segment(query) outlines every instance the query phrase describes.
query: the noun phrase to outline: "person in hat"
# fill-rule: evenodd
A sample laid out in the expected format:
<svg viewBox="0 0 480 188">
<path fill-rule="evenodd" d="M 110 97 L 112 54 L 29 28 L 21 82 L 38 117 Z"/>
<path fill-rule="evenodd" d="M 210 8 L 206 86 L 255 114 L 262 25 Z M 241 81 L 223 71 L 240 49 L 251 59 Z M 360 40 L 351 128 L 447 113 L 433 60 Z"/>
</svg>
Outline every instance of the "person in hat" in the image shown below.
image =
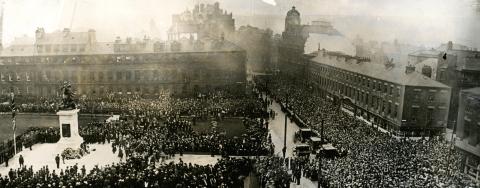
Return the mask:
<svg viewBox="0 0 480 188">
<path fill-rule="evenodd" d="M 58 153 L 55 158 L 55 160 L 57 168 L 58 169 L 60 165 L 60 157 Z"/>
<path fill-rule="evenodd" d="M 20 167 L 23 167 L 24 163 L 24 159 L 22 155 L 20 155 L 19 160 Z"/>
</svg>

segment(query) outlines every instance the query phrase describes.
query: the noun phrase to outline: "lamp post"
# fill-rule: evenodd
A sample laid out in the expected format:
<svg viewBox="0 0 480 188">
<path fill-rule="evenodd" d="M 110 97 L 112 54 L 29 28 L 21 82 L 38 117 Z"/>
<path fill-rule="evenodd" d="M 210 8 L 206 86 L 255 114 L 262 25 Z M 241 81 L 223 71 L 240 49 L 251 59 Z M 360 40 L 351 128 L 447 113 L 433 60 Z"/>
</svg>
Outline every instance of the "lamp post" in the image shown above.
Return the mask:
<svg viewBox="0 0 480 188">
<path fill-rule="evenodd" d="M 14 154 L 17 154 L 16 141 L 16 109 L 14 97 L 14 92 L 12 88 L 11 99 L 11 103 L 12 119 L 12 124 L 13 138 L 14 150 Z"/>
<path fill-rule="evenodd" d="M 318 153 L 318 160 L 319 158 L 318 165 L 318 188 L 322 187 L 321 186 L 322 180 L 323 175 L 322 177 L 322 151 L 321 149 Z M 322 146 L 324 142 L 324 117 L 322 114 L 321 131 L 321 141 L 320 146 L 321 148 L 324 146 Z"/>
<path fill-rule="evenodd" d="M 284 146 L 282 150 L 283 156 L 284 159 L 286 156 L 286 147 L 287 131 L 287 122 L 288 116 L 287 118 L 288 109 L 288 105 L 289 95 L 287 92 L 286 101 L 285 107 L 286 109 L 285 117 L 284 126 Z"/>
</svg>

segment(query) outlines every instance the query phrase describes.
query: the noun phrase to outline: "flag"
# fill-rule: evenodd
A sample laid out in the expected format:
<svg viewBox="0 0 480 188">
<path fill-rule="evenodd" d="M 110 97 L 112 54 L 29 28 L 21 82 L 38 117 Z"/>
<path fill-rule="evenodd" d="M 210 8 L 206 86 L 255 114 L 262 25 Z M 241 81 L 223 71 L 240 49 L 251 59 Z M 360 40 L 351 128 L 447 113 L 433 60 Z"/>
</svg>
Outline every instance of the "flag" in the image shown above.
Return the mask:
<svg viewBox="0 0 480 188">
<path fill-rule="evenodd" d="M 14 96 L 14 94 L 12 91 L 11 98 L 11 104 L 12 118 L 13 126 L 12 124 L 12 129 L 14 130 L 16 129 L 15 120 L 16 112 L 16 108 Z"/>
</svg>

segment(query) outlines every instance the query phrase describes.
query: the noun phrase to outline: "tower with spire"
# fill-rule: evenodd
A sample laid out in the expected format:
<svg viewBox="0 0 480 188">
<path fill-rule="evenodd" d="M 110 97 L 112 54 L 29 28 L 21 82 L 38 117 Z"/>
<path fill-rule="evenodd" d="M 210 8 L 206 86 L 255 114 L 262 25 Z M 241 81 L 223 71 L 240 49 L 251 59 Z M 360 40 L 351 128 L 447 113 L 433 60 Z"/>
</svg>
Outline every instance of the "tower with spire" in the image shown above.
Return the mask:
<svg viewBox="0 0 480 188">
<path fill-rule="evenodd" d="M 304 32 L 305 25 L 301 24 L 300 12 L 293 6 L 291 10 L 288 11 L 285 20 L 285 29 L 282 33 L 282 38 L 278 47 L 279 53 L 279 65 L 280 70 L 288 71 L 287 74 L 291 73 L 295 75 L 295 72 L 301 71 L 303 63 L 303 57 L 305 44 L 308 37 L 308 33 Z"/>
</svg>

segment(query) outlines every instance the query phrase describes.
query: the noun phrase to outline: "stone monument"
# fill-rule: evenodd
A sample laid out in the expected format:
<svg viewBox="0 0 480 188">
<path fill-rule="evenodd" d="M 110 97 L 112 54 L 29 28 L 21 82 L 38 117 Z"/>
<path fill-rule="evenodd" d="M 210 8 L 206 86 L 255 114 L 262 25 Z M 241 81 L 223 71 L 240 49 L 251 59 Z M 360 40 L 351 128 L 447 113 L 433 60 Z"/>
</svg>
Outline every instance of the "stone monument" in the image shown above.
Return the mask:
<svg viewBox="0 0 480 188">
<path fill-rule="evenodd" d="M 65 82 L 62 88 L 63 92 L 62 104 L 61 104 L 57 113 L 59 117 L 60 135 L 60 139 L 58 143 L 59 147 L 62 147 L 62 149 L 70 148 L 74 149 L 78 149 L 83 142 L 83 138 L 79 135 L 78 124 L 78 113 L 80 110 L 76 108 L 76 105 L 73 99 L 74 95 L 71 86 L 68 82 Z"/>
</svg>

